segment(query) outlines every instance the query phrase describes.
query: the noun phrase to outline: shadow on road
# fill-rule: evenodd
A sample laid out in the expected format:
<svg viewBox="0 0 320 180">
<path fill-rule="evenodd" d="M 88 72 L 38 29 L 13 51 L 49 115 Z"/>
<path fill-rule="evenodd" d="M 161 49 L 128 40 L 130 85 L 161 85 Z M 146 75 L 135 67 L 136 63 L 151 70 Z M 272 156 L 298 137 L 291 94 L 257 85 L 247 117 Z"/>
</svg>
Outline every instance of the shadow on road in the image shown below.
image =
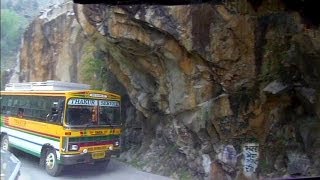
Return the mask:
<svg viewBox="0 0 320 180">
<path fill-rule="evenodd" d="M 113 161 L 110 161 L 109 165 L 108 166 L 105 170 L 102 170 L 98 168 L 91 164 L 81 164 L 77 165 L 65 166 L 64 170 L 62 172 L 61 176 L 65 177 L 80 178 L 80 177 L 83 178 L 88 177 L 93 178 L 96 176 L 100 176 L 104 174 L 114 173 L 118 171 L 120 171 L 120 167 L 116 165 L 117 164 Z"/>
<path fill-rule="evenodd" d="M 82 164 L 78 165 L 66 166 L 59 177 L 52 177 L 47 174 L 44 169 L 39 167 L 39 158 L 33 156 L 17 150 L 13 150 L 14 155 L 21 161 L 21 176 L 20 176 L 22 180 L 32 180 L 36 179 L 55 180 L 59 179 L 67 180 L 82 179 L 103 180 L 108 179 L 131 180 L 170 180 L 170 178 L 144 172 L 124 163 L 118 161 L 113 158 L 106 169 L 97 168 L 93 165 L 89 164 Z"/>
<path fill-rule="evenodd" d="M 118 162 L 110 161 L 110 162 L 107 168 L 103 170 L 95 167 L 93 164 L 85 164 L 73 165 L 65 166 L 60 176 L 58 176 L 62 178 L 72 179 L 87 178 L 94 179 L 95 177 L 110 173 L 114 173 L 118 171 L 121 171 L 122 166 L 121 168 L 120 162 Z M 39 163 L 39 158 L 26 153 L 12 148 L 11 152 L 22 162 L 22 166 L 27 166 L 33 168 L 39 169 L 39 173 L 42 174 L 46 174 L 44 168 L 40 168 Z"/>
</svg>

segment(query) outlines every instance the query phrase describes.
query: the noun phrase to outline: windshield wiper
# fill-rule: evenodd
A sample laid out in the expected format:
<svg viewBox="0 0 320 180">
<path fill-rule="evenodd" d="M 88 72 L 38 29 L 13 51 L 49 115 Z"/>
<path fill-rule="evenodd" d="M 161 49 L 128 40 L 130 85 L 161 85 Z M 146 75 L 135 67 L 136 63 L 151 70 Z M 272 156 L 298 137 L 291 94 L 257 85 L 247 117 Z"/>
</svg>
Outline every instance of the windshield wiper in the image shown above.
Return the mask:
<svg viewBox="0 0 320 180">
<path fill-rule="evenodd" d="M 86 124 L 85 125 L 84 130 L 85 130 L 89 127 L 94 127 L 90 125 L 95 125 L 92 123 L 88 123 Z"/>
</svg>

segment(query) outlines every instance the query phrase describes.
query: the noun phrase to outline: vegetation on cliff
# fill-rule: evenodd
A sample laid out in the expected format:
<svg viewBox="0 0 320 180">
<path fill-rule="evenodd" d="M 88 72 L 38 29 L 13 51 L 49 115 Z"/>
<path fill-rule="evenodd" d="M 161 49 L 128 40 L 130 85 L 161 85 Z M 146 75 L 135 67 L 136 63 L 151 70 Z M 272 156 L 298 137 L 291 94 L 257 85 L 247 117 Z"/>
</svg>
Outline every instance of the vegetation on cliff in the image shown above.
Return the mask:
<svg viewBox="0 0 320 180">
<path fill-rule="evenodd" d="M 22 35 L 25 28 L 27 24 L 27 22 L 25 18 L 18 15 L 15 11 L 8 9 L 1 9 L 1 64 L 1 70 L 2 70 L 14 67 L 15 62 L 17 53 L 19 48 Z"/>
<path fill-rule="evenodd" d="M 107 77 L 108 79 L 106 64 L 102 57 L 97 55 L 98 53 L 95 47 L 89 46 L 85 48 L 84 47 L 86 53 L 83 56 L 83 60 L 80 65 L 80 81 L 87 84 L 91 85 L 91 88 L 97 90 L 104 90 L 105 88 L 105 84 L 107 84 Z"/>
</svg>

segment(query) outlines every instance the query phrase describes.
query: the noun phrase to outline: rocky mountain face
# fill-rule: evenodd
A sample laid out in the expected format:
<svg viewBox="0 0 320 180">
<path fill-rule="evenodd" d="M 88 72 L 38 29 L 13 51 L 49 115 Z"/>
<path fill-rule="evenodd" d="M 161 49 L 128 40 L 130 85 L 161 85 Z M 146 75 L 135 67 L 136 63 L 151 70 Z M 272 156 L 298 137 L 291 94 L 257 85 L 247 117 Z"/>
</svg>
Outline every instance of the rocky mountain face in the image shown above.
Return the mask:
<svg viewBox="0 0 320 180">
<path fill-rule="evenodd" d="M 73 3 L 70 2 L 59 6 L 49 8 L 43 11 L 40 16 L 29 25 L 24 35 L 20 56 L 20 81 L 41 81 L 50 79 L 54 79 L 64 81 L 70 81 L 74 82 L 79 81 L 78 73 L 78 69 L 81 60 L 86 53 L 85 48 L 90 45 L 86 41 L 81 28 L 77 22 L 76 18 L 73 11 Z"/>
<path fill-rule="evenodd" d="M 69 0 L 2 0 L 1 3 L 1 8 L 4 9 L 10 9 L 14 11 L 21 16 L 22 16 L 26 18 L 28 22 L 33 20 L 35 16 L 37 16 L 39 12 L 40 11 L 48 7 L 48 6 L 52 6 L 56 4 L 60 4 L 64 2 L 66 2 Z"/>
<path fill-rule="evenodd" d="M 19 69 L 19 51 L 21 43 L 21 38 L 27 26 L 39 13 L 41 11 L 49 6 L 53 7 L 54 4 L 60 4 L 68 0 L 2 0 L 1 3 L 2 20 L 1 23 L 1 41 L 1 66 L 2 80 L 2 84 L 8 83 L 9 81 L 14 82 L 18 82 L 16 77 L 16 73 Z M 11 30 L 15 35 L 8 36 L 4 36 Z M 14 25 L 10 25 L 6 24 L 6 20 L 7 22 L 14 21 Z"/>
<path fill-rule="evenodd" d="M 74 12 L 70 9 L 61 13 L 48 13 L 35 20 L 25 34 L 25 39 L 21 53 L 21 80 L 28 81 L 54 79 L 68 81 L 81 81 L 83 60 L 88 55 L 101 60 L 103 64 L 104 89 L 120 92 L 124 96 L 123 111 L 125 118 L 124 151 L 120 158 L 141 167 L 145 171 L 157 173 L 179 179 L 254 179 L 258 177 L 307 176 L 320 175 L 320 30 L 318 25 L 306 26 L 305 21 L 297 11 L 289 11 L 281 1 L 261 1 L 259 6 L 241 0 L 215 4 L 207 4 L 176 6 L 126 6 L 84 5 L 74 4 Z"/>
</svg>

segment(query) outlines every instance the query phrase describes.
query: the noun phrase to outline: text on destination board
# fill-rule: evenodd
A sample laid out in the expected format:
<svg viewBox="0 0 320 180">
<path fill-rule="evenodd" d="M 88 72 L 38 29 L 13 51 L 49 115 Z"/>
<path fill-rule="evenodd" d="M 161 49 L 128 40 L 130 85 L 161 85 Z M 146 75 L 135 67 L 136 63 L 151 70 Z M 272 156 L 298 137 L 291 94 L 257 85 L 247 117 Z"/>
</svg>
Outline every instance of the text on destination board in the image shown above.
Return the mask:
<svg viewBox="0 0 320 180">
<path fill-rule="evenodd" d="M 100 106 L 115 107 L 119 107 L 119 102 L 117 101 L 110 101 L 100 100 L 99 103 Z"/>
<path fill-rule="evenodd" d="M 83 105 L 92 106 L 96 106 L 97 104 L 97 100 L 87 99 L 71 99 L 70 101 L 69 99 L 68 105 Z"/>
</svg>

